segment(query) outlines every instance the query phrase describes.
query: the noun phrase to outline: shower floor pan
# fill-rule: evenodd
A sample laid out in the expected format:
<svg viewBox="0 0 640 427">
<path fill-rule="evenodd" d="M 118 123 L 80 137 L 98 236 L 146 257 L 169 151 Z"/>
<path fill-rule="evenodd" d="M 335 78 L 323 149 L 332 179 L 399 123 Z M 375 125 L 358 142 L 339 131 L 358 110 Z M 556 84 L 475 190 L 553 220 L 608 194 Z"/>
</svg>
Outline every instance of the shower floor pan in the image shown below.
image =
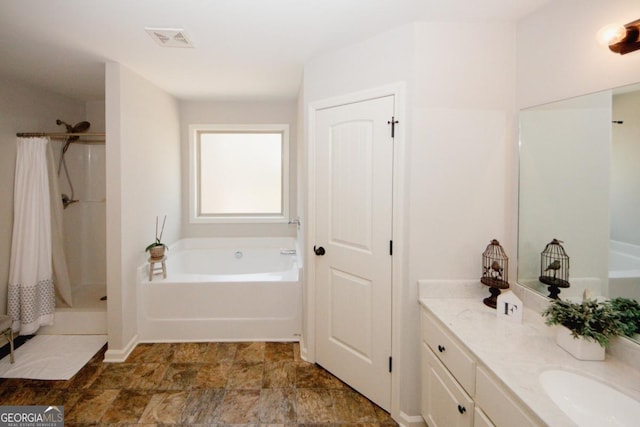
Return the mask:
<svg viewBox="0 0 640 427">
<path fill-rule="evenodd" d="M 106 295 L 106 285 L 83 285 L 73 289 L 73 295 L 74 307 L 60 307 L 56 308 L 54 316 L 54 325 L 39 328 L 38 334 L 61 335 L 107 334 L 107 301 L 100 299 Z"/>
</svg>

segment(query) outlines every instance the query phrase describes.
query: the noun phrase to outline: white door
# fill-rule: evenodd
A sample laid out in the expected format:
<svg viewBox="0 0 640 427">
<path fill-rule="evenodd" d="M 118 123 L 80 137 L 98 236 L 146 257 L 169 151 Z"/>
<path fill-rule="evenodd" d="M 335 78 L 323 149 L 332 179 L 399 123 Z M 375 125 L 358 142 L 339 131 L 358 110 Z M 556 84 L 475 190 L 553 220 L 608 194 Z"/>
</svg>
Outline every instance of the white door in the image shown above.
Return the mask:
<svg viewBox="0 0 640 427">
<path fill-rule="evenodd" d="M 315 258 L 316 318 L 316 361 L 323 367 L 386 410 L 390 410 L 391 392 L 391 272 L 393 140 L 389 123 L 394 113 L 394 96 L 378 98 L 317 111 L 316 116 L 316 254 Z"/>
</svg>

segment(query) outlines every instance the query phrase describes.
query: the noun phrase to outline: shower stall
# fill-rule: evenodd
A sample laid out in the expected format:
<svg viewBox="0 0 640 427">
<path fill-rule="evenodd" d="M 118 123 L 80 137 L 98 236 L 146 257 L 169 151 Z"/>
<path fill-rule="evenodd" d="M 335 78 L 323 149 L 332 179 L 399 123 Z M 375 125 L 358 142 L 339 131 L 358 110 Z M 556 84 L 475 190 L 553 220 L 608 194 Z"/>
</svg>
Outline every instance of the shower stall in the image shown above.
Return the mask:
<svg viewBox="0 0 640 427">
<path fill-rule="evenodd" d="M 51 138 L 55 166 L 63 209 L 63 244 L 72 293 L 72 306 L 57 301 L 54 317 L 54 325 L 41 327 L 38 334 L 107 334 L 106 311 L 107 307 L 106 286 L 106 198 L 105 141 L 104 132 L 88 131 L 90 122 L 79 122 L 74 127 L 59 119 L 56 124 L 66 126 L 67 133 L 86 133 L 81 136 Z"/>
</svg>

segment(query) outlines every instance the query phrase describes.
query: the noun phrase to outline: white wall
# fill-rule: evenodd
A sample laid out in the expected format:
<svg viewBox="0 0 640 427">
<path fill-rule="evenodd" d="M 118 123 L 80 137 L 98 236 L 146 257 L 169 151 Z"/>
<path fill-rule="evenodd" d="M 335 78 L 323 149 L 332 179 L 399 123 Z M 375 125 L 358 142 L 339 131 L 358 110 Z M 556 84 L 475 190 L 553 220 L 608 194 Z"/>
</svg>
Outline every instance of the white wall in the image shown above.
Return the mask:
<svg viewBox="0 0 640 427">
<path fill-rule="evenodd" d="M 180 112 L 182 148 L 181 150 L 183 175 L 182 180 L 182 210 L 183 218 L 182 231 L 183 237 L 254 237 L 259 236 L 282 237 L 295 237 L 297 231 L 295 225 L 281 224 L 193 224 L 189 222 L 189 179 L 188 175 L 189 165 L 189 137 L 188 128 L 190 124 L 289 124 L 290 168 L 289 174 L 290 178 L 289 199 L 291 220 L 297 216 L 297 143 L 298 139 L 297 126 L 297 105 L 296 100 L 285 100 L 252 101 L 180 101 Z"/>
<path fill-rule="evenodd" d="M 636 52 L 622 56 L 613 53 L 596 42 L 596 33 L 604 26 L 611 23 L 623 24 L 636 20 L 640 15 L 640 3 L 636 0 L 554 0 L 524 19 L 518 25 L 517 38 L 517 103 L 519 108 L 528 107 L 624 85 L 640 81 L 640 53 Z"/>
<path fill-rule="evenodd" d="M 506 175 L 513 166 L 508 163 L 508 148 L 511 142 L 514 76 L 514 26 L 507 24 L 422 23 L 418 25 L 415 75 L 416 89 L 413 94 L 412 126 L 414 130 L 411 146 L 410 182 L 411 248 L 411 280 L 445 278 L 479 278 L 481 274 L 480 255 L 493 238 L 500 240 L 509 256 L 515 250 L 505 241 L 506 209 L 504 202 L 507 189 Z M 464 48 L 468 40 L 473 40 L 473 49 Z"/>
<path fill-rule="evenodd" d="M 307 244 L 307 228 L 308 230 L 307 217 L 308 169 L 306 166 L 307 152 L 307 146 L 305 143 L 305 106 L 306 108 L 304 89 L 304 84 L 302 84 L 299 89 L 296 108 L 296 116 L 298 125 L 296 139 L 299 142 L 296 144 L 297 152 L 296 163 L 298 167 L 296 177 L 297 192 L 296 196 L 298 217 L 301 222 L 297 232 L 297 242 L 298 260 L 302 269 L 302 275 L 301 280 L 305 285 L 302 286 L 302 312 L 301 331 L 307 331 L 309 326 L 309 321 L 306 303 L 308 300 L 308 289 L 306 285 L 305 269 L 305 256 Z M 300 345 L 301 349 L 307 349 L 306 336 L 302 332 Z"/>
<path fill-rule="evenodd" d="M 86 101 L 86 119 L 91 123 L 90 132 L 104 132 L 106 124 L 105 103 L 103 99 L 99 101 Z"/>
<path fill-rule="evenodd" d="M 614 124 L 612 131 L 612 169 L 611 181 L 612 185 L 611 204 L 611 239 L 636 245 L 640 245 L 640 169 L 637 164 L 640 157 L 640 91 L 626 94 L 615 95 L 613 99 L 612 120 L 622 120 L 623 124 Z"/>
<path fill-rule="evenodd" d="M 481 254 L 493 238 L 499 239 L 510 258 L 515 258 L 515 249 L 505 238 L 509 225 L 505 202 L 509 183 L 506 178 L 513 167 L 508 161 L 508 150 L 513 132 L 513 97 L 515 62 L 514 39 L 515 27 L 509 24 L 420 23 L 416 27 L 416 65 L 413 71 L 415 83 L 411 115 L 412 134 L 408 167 L 409 173 L 408 278 L 403 324 L 404 365 L 408 367 L 403 373 L 402 400 L 406 413 L 418 414 L 419 383 L 414 377 L 419 368 L 419 310 L 415 301 L 417 297 L 417 280 L 425 279 L 481 279 Z M 515 278 L 515 271 L 510 271 L 509 279 Z"/>
<path fill-rule="evenodd" d="M 181 225 L 181 201 L 180 128 L 178 103 L 174 98 L 130 70 L 116 63 L 106 63 L 106 76 L 107 188 L 107 254 L 108 330 L 109 350 L 105 356 L 106 360 L 122 360 L 135 341 L 137 326 L 136 268 L 146 261 L 145 247 L 154 240 L 156 215 L 161 218 L 166 214 L 168 219 L 162 240 L 168 244 L 179 238 Z"/>
<path fill-rule="evenodd" d="M 418 279 L 481 278 L 481 253 L 492 238 L 502 239 L 510 226 L 505 203 L 508 186 L 506 176 L 513 166 L 507 164 L 509 146 L 513 132 L 513 99 L 515 67 L 515 27 L 507 24 L 418 23 L 400 28 L 316 59 L 305 65 L 304 82 L 305 104 L 322 99 L 402 81 L 406 82 L 406 117 L 399 117 L 406 162 L 401 167 L 405 181 L 404 208 L 405 235 L 393 237 L 402 241 L 406 257 L 405 277 L 401 282 L 400 325 L 394 325 L 394 334 L 399 334 L 401 360 L 393 363 L 400 378 L 400 409 L 395 415 L 411 421 L 419 420 L 419 307 L 417 301 L 417 283 Z"/>
<path fill-rule="evenodd" d="M 354 44 L 312 59 L 304 65 L 304 98 L 307 105 L 315 101 L 364 90 L 394 82 L 404 81 L 408 80 L 413 59 L 414 43 L 414 25 L 407 25 L 379 35 L 360 43 Z"/>
<path fill-rule="evenodd" d="M 6 299 L 10 257 L 11 240 L 13 225 L 13 197 L 16 151 L 16 132 L 57 132 L 62 130 L 56 123 L 56 119 L 75 118 L 81 120 L 85 115 L 85 103 L 75 100 L 18 82 L 0 78 L 0 183 L 0 250 L 0 313 L 6 313 Z"/>
</svg>

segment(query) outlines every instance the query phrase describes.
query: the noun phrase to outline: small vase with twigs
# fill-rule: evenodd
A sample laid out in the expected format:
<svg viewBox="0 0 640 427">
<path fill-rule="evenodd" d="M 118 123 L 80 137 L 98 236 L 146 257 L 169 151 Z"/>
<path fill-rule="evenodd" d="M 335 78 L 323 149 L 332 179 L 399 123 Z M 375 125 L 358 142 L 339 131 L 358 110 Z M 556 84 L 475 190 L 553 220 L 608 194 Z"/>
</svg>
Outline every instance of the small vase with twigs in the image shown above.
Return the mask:
<svg viewBox="0 0 640 427">
<path fill-rule="evenodd" d="M 164 257 L 165 250 L 168 250 L 168 247 L 161 241 L 166 221 L 166 216 L 165 214 L 162 224 L 159 235 L 158 232 L 159 219 L 156 215 L 155 241 L 147 246 L 144 250 L 149 252 L 151 259 L 160 259 Z"/>
</svg>

